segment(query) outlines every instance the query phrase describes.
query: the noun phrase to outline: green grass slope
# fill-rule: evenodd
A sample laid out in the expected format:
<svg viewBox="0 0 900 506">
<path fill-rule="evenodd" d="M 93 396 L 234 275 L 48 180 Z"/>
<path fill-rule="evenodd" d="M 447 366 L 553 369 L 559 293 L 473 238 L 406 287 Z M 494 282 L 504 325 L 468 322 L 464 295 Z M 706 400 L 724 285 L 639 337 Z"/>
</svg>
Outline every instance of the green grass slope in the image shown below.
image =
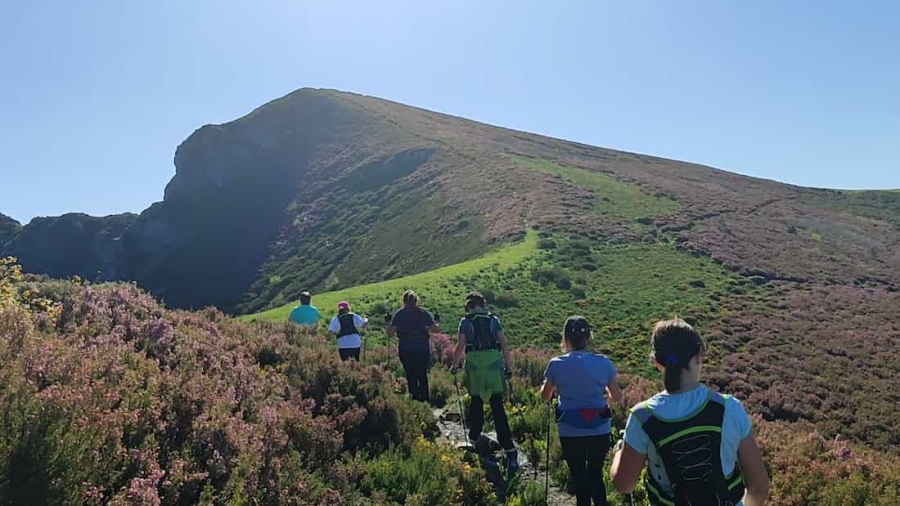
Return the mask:
<svg viewBox="0 0 900 506">
<path fill-rule="evenodd" d="M 372 310 L 376 304 L 386 307 L 396 306 L 396 302 L 403 291 L 414 288 L 426 297 L 424 302 L 433 306 L 436 301 L 440 307 L 459 306 L 452 301 L 461 299 L 467 290 L 463 281 L 475 273 L 489 268 L 508 269 L 526 260 L 537 253 L 537 233 L 530 230 L 521 242 L 505 245 L 494 251 L 477 259 L 409 276 L 325 293 L 314 296 L 314 304 L 325 313 L 336 307 L 338 302 L 345 300 L 357 305 L 357 311 Z M 258 319 L 274 321 L 285 320 L 297 302 L 293 302 L 261 313 L 240 317 L 245 320 L 254 320 Z M 441 292 L 439 297 L 431 296 Z"/>
<path fill-rule="evenodd" d="M 596 213 L 615 216 L 631 220 L 669 214 L 679 209 L 679 203 L 671 199 L 645 194 L 638 185 L 619 180 L 609 175 L 584 169 L 566 166 L 547 160 L 512 155 L 511 157 L 517 164 L 542 173 L 561 178 L 579 188 L 591 191 L 594 195 L 592 210 Z"/>
<path fill-rule="evenodd" d="M 707 258 L 692 256 L 667 243 L 652 243 L 623 245 L 592 243 L 581 238 L 529 231 L 523 241 L 506 245 L 478 259 L 402 278 L 314 295 L 313 303 L 328 316 L 341 300 L 349 300 L 357 312 L 380 320 L 382 313 L 396 308 L 403 290 L 414 289 L 421 295 L 423 306 L 444 315 L 443 326 L 451 335 L 462 312 L 462 302 L 466 293 L 476 289 L 483 292 L 491 304 L 491 309 L 500 316 L 514 345 L 557 347 L 560 337 L 559 332 L 566 317 L 572 314 L 584 314 L 596 328 L 595 348 L 611 355 L 628 371 L 645 374 L 652 374 L 647 361 L 647 336 L 653 321 L 675 315 L 705 323 L 719 316 L 723 299 L 747 296 L 755 291 L 753 284 L 728 272 Z M 279 321 L 286 319 L 295 302 L 241 319 Z M 374 341 L 382 341 L 381 331 L 375 330 Z"/>
</svg>

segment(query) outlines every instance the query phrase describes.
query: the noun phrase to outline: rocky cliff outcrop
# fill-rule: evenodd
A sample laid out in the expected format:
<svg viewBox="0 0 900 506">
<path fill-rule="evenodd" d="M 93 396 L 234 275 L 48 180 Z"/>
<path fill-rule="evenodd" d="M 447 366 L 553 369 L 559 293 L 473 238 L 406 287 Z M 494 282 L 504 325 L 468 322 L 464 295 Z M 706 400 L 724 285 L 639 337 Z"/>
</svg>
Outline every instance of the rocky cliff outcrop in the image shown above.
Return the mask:
<svg viewBox="0 0 900 506">
<path fill-rule="evenodd" d="M 102 281 L 127 279 L 127 273 L 124 269 L 122 239 L 123 232 L 137 220 L 137 214 L 123 214 L 104 217 L 94 217 L 77 213 L 55 217 L 40 217 L 34 219 L 10 238 L 3 249 L 2 254 L 18 257 L 25 271 L 44 274 L 54 277 L 68 277 L 76 275 L 89 279 Z"/>
<path fill-rule="evenodd" d="M 21 230 L 21 224 L 17 221 L 5 215 L 0 214 L 0 251 L 3 251 L 3 245 Z"/>
</svg>

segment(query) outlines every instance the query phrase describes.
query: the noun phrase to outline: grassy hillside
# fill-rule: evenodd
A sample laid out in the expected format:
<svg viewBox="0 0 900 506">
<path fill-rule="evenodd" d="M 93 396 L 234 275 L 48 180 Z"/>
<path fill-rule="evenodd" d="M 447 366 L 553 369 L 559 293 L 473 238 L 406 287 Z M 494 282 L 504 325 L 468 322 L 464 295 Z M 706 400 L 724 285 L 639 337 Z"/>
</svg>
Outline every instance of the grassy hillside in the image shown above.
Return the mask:
<svg viewBox="0 0 900 506">
<path fill-rule="evenodd" d="M 513 344 L 553 348 L 559 344 L 561 325 L 570 314 L 584 314 L 597 329 L 597 347 L 610 355 L 626 370 L 642 374 L 653 373 L 646 359 L 648 328 L 655 320 L 677 315 L 705 324 L 718 316 L 722 309 L 719 303 L 723 298 L 747 297 L 758 291 L 755 284 L 733 275 L 707 259 L 691 256 L 670 244 L 598 245 L 580 238 L 529 231 L 523 241 L 503 247 L 478 259 L 403 278 L 315 295 L 314 304 L 329 315 L 340 300 L 350 301 L 358 312 L 379 320 L 384 311 L 397 308 L 401 293 L 407 289 L 415 289 L 422 296 L 424 306 L 445 316 L 443 326 L 452 334 L 461 314 L 462 301 L 468 292 L 476 289 L 485 293 L 494 311 L 502 320 Z M 247 320 L 285 321 L 295 302 L 275 309 L 241 318 Z"/>
<path fill-rule="evenodd" d="M 678 201 L 645 194 L 639 187 L 631 183 L 620 181 L 607 174 L 574 167 L 566 166 L 546 160 L 523 157 L 514 155 L 510 157 L 518 164 L 548 175 L 562 178 L 576 187 L 591 191 L 594 195 L 592 211 L 601 215 L 610 215 L 632 220 L 670 214 L 679 208 Z"/>
<path fill-rule="evenodd" d="M 505 271 L 528 260 L 537 254 L 537 232 L 529 231 L 521 242 L 502 246 L 498 250 L 485 255 L 477 259 L 405 277 L 315 295 L 314 304 L 326 314 L 336 308 L 338 302 L 346 300 L 355 305 L 357 312 L 364 313 L 383 308 L 396 308 L 402 292 L 408 289 L 416 289 L 424 298 L 423 303 L 430 307 L 443 308 L 459 307 L 459 303 L 472 288 L 464 284 L 475 274 L 488 270 Z M 240 317 L 245 320 L 285 321 L 296 302 L 256 314 Z"/>
</svg>

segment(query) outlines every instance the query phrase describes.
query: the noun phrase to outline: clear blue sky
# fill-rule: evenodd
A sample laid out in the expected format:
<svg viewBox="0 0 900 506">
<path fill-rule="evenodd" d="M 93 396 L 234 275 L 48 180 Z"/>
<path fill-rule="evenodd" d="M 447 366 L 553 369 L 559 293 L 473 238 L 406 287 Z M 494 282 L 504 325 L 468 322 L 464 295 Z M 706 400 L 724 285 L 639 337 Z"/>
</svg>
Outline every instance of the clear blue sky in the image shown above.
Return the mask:
<svg viewBox="0 0 900 506">
<path fill-rule="evenodd" d="M 0 211 L 22 221 L 76 210 L 100 215 L 128 211 L 139 212 L 160 198 L 172 174 L 174 148 L 199 125 L 229 121 L 276 97 L 305 86 L 355 91 L 504 126 L 603 146 L 703 163 L 732 171 L 805 185 L 850 188 L 900 188 L 900 1 L 831 2 L 818 0 L 554 1 L 503 2 L 488 0 L 421 1 L 361 0 L 227 1 L 223 0 L 83 1 L 32 0 L 0 3 Z"/>
</svg>

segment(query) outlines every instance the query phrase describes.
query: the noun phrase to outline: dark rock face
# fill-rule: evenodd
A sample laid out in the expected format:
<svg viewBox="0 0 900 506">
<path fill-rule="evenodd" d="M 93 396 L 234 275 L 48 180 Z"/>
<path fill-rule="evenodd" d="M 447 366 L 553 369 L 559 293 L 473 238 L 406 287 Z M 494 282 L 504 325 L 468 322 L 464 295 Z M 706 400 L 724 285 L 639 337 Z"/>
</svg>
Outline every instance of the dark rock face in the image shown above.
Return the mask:
<svg viewBox="0 0 900 506">
<path fill-rule="evenodd" d="M 296 236 L 275 245 L 277 236 L 296 218 L 286 208 L 311 205 L 327 191 L 355 193 L 382 186 L 395 178 L 411 174 L 434 153 L 433 149 L 394 151 L 393 145 L 375 150 L 365 133 L 373 119 L 341 104 L 338 93 L 301 89 L 228 124 L 202 126 L 177 147 L 174 160 L 177 172 L 165 189 L 164 199 L 140 213 L 99 218 L 78 214 L 36 219 L 23 228 L 13 221 L 0 220 L 0 253 L 18 256 L 27 271 L 57 277 L 81 276 L 95 281 L 132 280 L 161 298 L 170 306 L 187 308 L 214 305 L 230 312 L 255 279 L 268 256 L 299 240 Z M 372 177 L 348 177 L 355 167 L 370 173 Z"/>
<path fill-rule="evenodd" d="M 21 224 L 17 221 L 5 215 L 0 214 L 0 251 L 3 251 L 3 245 L 22 229 Z"/>
<path fill-rule="evenodd" d="M 137 215 L 127 214 L 97 217 L 74 213 L 52 218 L 35 218 L 8 241 L 3 249 L 3 254 L 18 257 L 25 271 L 62 278 L 77 275 L 87 279 L 104 281 L 124 279 L 126 275 L 122 261 L 122 233 L 137 220 Z"/>
</svg>

